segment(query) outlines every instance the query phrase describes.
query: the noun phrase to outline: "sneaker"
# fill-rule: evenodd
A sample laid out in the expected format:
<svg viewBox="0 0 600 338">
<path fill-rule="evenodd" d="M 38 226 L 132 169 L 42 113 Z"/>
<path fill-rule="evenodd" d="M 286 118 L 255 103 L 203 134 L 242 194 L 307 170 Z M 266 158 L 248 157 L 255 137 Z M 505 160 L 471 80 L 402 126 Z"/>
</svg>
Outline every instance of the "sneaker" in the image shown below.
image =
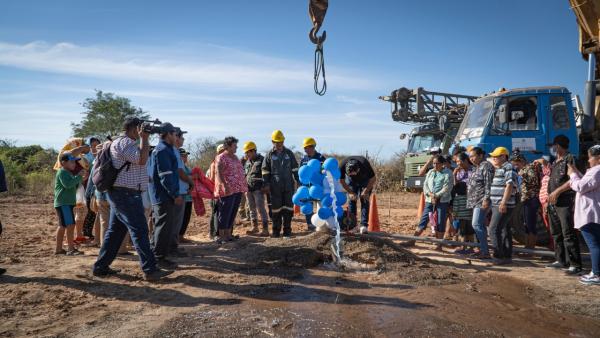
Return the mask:
<svg viewBox="0 0 600 338">
<path fill-rule="evenodd" d="M 582 273 L 582 268 L 570 266 L 565 272 L 565 274 L 570 275 L 581 275 Z"/>
<path fill-rule="evenodd" d="M 581 280 L 583 280 L 591 278 L 595 276 L 593 272 L 588 273 L 590 274 L 585 274 L 580 277 Z"/>
<path fill-rule="evenodd" d="M 173 273 L 175 271 L 170 270 L 166 270 L 159 268 L 156 269 L 156 270 L 150 273 L 145 273 L 143 278 L 147 281 L 157 281 Z"/>
<path fill-rule="evenodd" d="M 600 276 L 594 275 L 588 276 L 590 275 L 585 275 L 587 276 L 582 276 L 580 279 L 580 283 L 586 285 L 600 285 Z M 585 279 L 583 278 L 586 277 Z"/>
<path fill-rule="evenodd" d="M 292 234 L 284 234 L 283 237 L 285 239 L 290 239 L 292 238 Z"/>
<path fill-rule="evenodd" d="M 108 268 L 100 270 L 98 270 L 94 269 L 92 272 L 93 275 L 97 277 L 105 277 L 118 274 L 121 270 L 119 269 L 113 269 L 109 267 Z"/>
<path fill-rule="evenodd" d="M 560 261 L 556 261 L 554 262 L 545 266 L 548 268 L 553 268 L 558 269 L 565 268 L 565 265 L 559 262 Z"/>
<path fill-rule="evenodd" d="M 177 267 L 177 265 L 176 263 L 165 258 L 161 258 L 163 259 L 158 259 L 157 262 L 158 267 L 164 269 L 173 269 Z"/>
<path fill-rule="evenodd" d="M 365 226 L 361 226 L 359 230 L 359 233 L 362 234 L 367 234 L 368 232 L 368 228 Z"/>
<path fill-rule="evenodd" d="M 67 251 L 66 254 L 68 256 L 75 256 L 84 255 L 84 252 L 80 251 L 76 249 L 72 249 L 74 250 Z"/>
</svg>

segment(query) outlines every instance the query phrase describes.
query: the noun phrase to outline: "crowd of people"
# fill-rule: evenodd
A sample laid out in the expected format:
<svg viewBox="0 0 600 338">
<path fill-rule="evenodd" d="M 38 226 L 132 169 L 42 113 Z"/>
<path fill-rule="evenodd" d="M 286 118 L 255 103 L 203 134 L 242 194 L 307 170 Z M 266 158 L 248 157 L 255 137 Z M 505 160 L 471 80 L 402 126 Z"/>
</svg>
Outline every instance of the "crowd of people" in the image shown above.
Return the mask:
<svg viewBox="0 0 600 338">
<path fill-rule="evenodd" d="M 192 189 L 200 182 L 198 171 L 210 184 L 210 204 L 212 211 L 209 224 L 209 236 L 219 245 L 240 239 L 232 230 L 242 209 L 252 226 L 247 235 L 289 238 L 292 234 L 291 224 L 294 211 L 292 196 L 299 183 L 298 168 L 315 159 L 323 163 L 326 158 L 317 151 L 315 138 L 306 138 L 303 143 L 304 153 L 299 164 L 294 153 L 286 147 L 284 134 L 278 129 L 271 134 L 272 147 L 265 155 L 260 154 L 254 141 L 244 142 L 242 159 L 236 156 L 239 140 L 230 136 L 217 146 L 216 155 L 205 175 L 196 168 L 192 171 L 188 165 L 188 152 L 183 148 L 185 132 L 169 123 L 162 123 L 156 132 L 160 141 L 152 148 L 141 120 L 132 117 L 124 122 L 122 134 L 104 142 L 92 137 L 86 144 L 81 138 L 72 139 L 60 150 L 56 166 L 54 205 L 58 219 L 55 255 L 82 255 L 81 244 L 101 247 L 92 269 L 93 275 L 101 277 L 119 273 L 110 266 L 118 255 L 130 255 L 128 242 L 137 252 L 145 279 L 155 281 L 172 273 L 177 265 L 171 258 L 187 255 L 178 245 L 186 241 L 185 235 L 193 209 Z M 569 138 L 559 134 L 552 143 L 552 154 L 530 162 L 521 152 L 498 147 L 488 155 L 480 147 L 456 148 L 451 156 L 435 155 L 422 167 L 424 207 L 414 235 L 419 237 L 430 227 L 431 235 L 439 239 L 459 239 L 466 244 L 455 249 L 456 253 L 502 265 L 513 263 L 513 227 L 521 225 L 526 234 L 525 248 L 536 249 L 540 219 L 549 233 L 556 260 L 547 268 L 562 269 L 569 275 L 578 276 L 581 284 L 600 285 L 600 144 L 588 149 L 588 168 L 582 174 L 569 150 Z M 367 233 L 370 196 L 376 184 L 376 174 L 368 160 L 361 156 L 351 156 L 340 162 L 340 183 L 348 195 L 348 209 L 342 217 L 349 216 L 354 221 L 340 220 L 350 230 Z M 590 273 L 584 275 L 578 232 L 582 235 L 589 250 L 592 266 Z M 0 161 L 0 192 L 7 190 Z M 311 223 L 312 214 L 307 213 L 307 231 L 316 231 Z M 357 221 L 357 201 L 361 202 L 360 222 Z M 441 243 L 436 249 L 443 250 Z"/>
<path fill-rule="evenodd" d="M 475 236 L 478 243 L 475 250 L 465 246 L 455 250 L 460 254 L 470 255 L 474 258 L 491 261 L 497 265 L 511 264 L 513 255 L 512 226 L 522 226 L 526 234 L 525 248 L 534 249 L 537 243 L 538 218 L 542 219 L 550 236 L 556 259 L 548 268 L 563 269 L 567 275 L 580 276 L 580 283 L 588 285 L 600 285 L 600 166 L 600 145 L 588 149 L 589 169 L 583 174 L 577 169 L 573 155 L 569 153 L 569 139 L 563 135 L 557 135 L 552 144 L 552 158 L 546 157 L 529 162 L 525 156 L 516 149 L 511 155 L 506 147 L 498 147 L 487 157 L 481 147 L 456 148 L 451 156 L 446 157 L 435 153 L 421 171 L 421 175 L 425 177 L 423 188 L 425 203 L 419 223 L 414 235 L 419 236 L 431 225 L 432 235 L 438 238 L 459 237 L 464 242 L 473 242 Z M 589 249 L 593 267 L 588 275 L 583 273 L 579 239 L 576 229 L 580 231 Z M 488 235 L 493 247 L 492 256 L 488 244 Z M 437 249 L 442 251 L 442 246 L 438 244 Z"/>
<path fill-rule="evenodd" d="M 128 243 L 137 251 L 145 278 L 153 282 L 171 274 L 178 267 L 173 258 L 187 255 L 178 245 L 186 240 L 184 236 L 191 217 L 193 207 L 192 190 L 200 182 L 188 165 L 188 152 L 183 148 L 185 132 L 169 123 L 163 123 L 155 131 L 159 139 L 157 146 L 150 147 L 149 133 L 138 118 L 130 118 L 124 122 L 122 134 L 104 142 L 92 137 L 86 144 L 82 138 L 71 139 L 61 150 L 55 167 L 56 171 L 54 205 L 58 219 L 55 254 L 72 256 L 84 254 L 80 249 L 83 244 L 101 248 L 92 269 L 93 275 L 103 277 L 119 273 L 111 265 L 118 255 L 130 255 Z M 277 130 L 271 135 L 272 147 L 265 155 L 259 154 L 253 141 L 244 142 L 242 159 L 236 156 L 239 140 L 234 137 L 227 137 L 217 146 L 215 158 L 206 172 L 212 194 L 210 201 L 212 212 L 209 225 L 209 236 L 219 245 L 238 240 L 233 231 L 240 209 L 247 209 L 247 215 L 252 226 L 247 235 L 290 238 L 292 234 L 291 224 L 294 211 L 292 196 L 300 183 L 298 175 L 299 164 L 293 152 L 284 145 L 285 137 L 281 131 Z M 341 183 L 350 196 L 350 214 L 356 215 L 358 199 L 362 205 L 360 226 L 355 229 L 365 234 L 367 227 L 370 195 L 376 182 L 375 173 L 368 160 L 361 156 L 352 156 L 341 162 Z M 299 165 L 314 159 L 324 162 L 325 157 L 316 151 L 316 141 L 312 138 L 305 138 L 303 146 L 305 153 Z M 306 215 L 307 231 L 316 231 L 310 215 Z"/>
</svg>

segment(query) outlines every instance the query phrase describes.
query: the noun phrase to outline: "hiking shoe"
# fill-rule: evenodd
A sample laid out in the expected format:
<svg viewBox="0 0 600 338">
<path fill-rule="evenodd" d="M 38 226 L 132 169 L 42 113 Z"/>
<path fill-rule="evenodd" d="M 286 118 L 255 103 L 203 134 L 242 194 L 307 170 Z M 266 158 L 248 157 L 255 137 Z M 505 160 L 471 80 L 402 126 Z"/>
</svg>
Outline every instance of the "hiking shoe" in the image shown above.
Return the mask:
<svg viewBox="0 0 600 338">
<path fill-rule="evenodd" d="M 589 275 L 582 276 L 580 279 L 580 283 L 586 285 L 600 285 L 600 276 L 594 275 L 592 274 L 591 276 Z"/>
<path fill-rule="evenodd" d="M 261 233 L 258 235 L 261 237 L 269 237 L 269 233 L 268 229 L 263 229 Z"/>
<path fill-rule="evenodd" d="M 173 273 L 175 271 L 162 269 L 161 268 L 157 268 L 157 269 L 150 273 L 145 273 L 143 278 L 147 281 L 157 281 Z"/>
<path fill-rule="evenodd" d="M 556 261 L 554 262 L 545 266 L 548 268 L 553 268 L 558 269 L 565 268 L 565 265 L 559 262 L 560 261 Z"/>
<path fill-rule="evenodd" d="M 66 254 L 68 256 L 75 256 L 84 255 L 84 252 L 80 251 L 76 249 L 72 249 L 74 250 L 67 251 Z"/>
<path fill-rule="evenodd" d="M 157 260 L 157 265 L 159 268 L 166 269 L 174 269 L 178 266 L 177 265 L 176 263 L 165 258 L 163 258 Z"/>
<path fill-rule="evenodd" d="M 113 269 L 109 267 L 108 268 L 100 270 L 98 270 L 94 269 L 92 272 L 93 275 L 97 277 L 107 277 L 109 276 L 118 274 L 121 270 L 119 269 Z"/>
<path fill-rule="evenodd" d="M 359 233 L 362 234 L 367 234 L 368 232 L 368 228 L 365 226 L 361 226 L 359 230 Z"/>
<path fill-rule="evenodd" d="M 565 274 L 570 275 L 581 275 L 582 273 L 582 268 L 570 266 L 565 272 Z"/>
</svg>

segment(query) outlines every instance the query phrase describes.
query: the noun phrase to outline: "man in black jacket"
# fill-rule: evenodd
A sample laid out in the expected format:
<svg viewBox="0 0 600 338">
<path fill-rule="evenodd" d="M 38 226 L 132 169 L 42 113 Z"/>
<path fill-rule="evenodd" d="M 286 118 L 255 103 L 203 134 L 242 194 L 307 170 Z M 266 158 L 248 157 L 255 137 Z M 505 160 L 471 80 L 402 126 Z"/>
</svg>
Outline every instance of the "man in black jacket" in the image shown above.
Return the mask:
<svg viewBox="0 0 600 338">
<path fill-rule="evenodd" d="M 250 235 L 259 234 L 257 208 L 261 218 L 262 228 L 260 235 L 265 237 L 269 235 L 268 224 L 268 217 L 265 204 L 264 194 L 262 190 L 263 185 L 262 168 L 264 157 L 257 152 L 256 145 L 255 143 L 250 141 L 245 143 L 243 149 L 247 160 L 245 164 L 245 173 L 248 186 L 248 191 L 246 195 L 249 207 L 249 214 L 253 228 L 246 233 Z"/>
</svg>

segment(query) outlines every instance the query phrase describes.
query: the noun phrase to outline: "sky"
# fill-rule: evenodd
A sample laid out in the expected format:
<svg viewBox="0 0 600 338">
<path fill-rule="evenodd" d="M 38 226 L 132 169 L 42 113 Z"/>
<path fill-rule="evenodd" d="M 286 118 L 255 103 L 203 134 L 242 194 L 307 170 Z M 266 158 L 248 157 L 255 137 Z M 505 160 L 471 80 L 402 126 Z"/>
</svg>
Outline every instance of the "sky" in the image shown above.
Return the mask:
<svg viewBox="0 0 600 338">
<path fill-rule="evenodd" d="M 171 122 L 189 132 L 188 139 L 235 136 L 242 142 L 254 140 L 262 152 L 269 148 L 271 131 L 279 128 L 285 133 L 287 146 L 300 150 L 303 137 L 315 137 L 320 151 L 350 154 L 369 154 L 384 159 L 404 150 L 407 144 L 398 137 L 413 128 L 391 121 L 390 105 L 377 98 L 401 87 L 471 95 L 481 95 L 498 89 L 544 85 L 566 86 L 575 94 L 582 94 L 587 67 L 578 50 L 578 32 L 575 17 L 566 0 L 486 1 L 331 0 L 323 28 L 327 33 L 324 49 L 328 91 L 322 98 L 313 92 L 313 68 L 314 46 L 307 38 L 311 25 L 307 12 L 307 0 L 279 0 L 165 1 L 3 0 L 0 11 L 0 139 L 16 140 L 19 145 L 37 144 L 58 149 L 72 133 L 70 123 L 81 121 L 84 98 L 93 97 L 96 89 L 130 98 L 132 104 L 147 111 L 152 117 Z"/>
</svg>

